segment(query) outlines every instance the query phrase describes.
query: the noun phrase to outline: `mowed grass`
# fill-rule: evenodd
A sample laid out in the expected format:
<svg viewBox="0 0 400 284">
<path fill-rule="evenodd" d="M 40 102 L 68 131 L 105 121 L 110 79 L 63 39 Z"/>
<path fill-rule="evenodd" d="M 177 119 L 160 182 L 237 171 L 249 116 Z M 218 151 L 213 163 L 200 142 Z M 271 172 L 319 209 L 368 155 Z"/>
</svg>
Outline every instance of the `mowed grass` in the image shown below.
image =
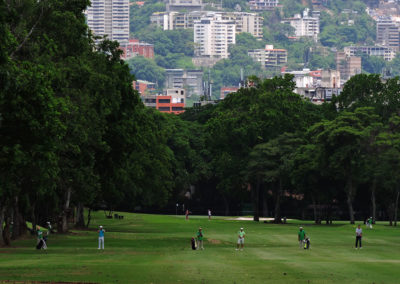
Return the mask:
<svg viewBox="0 0 400 284">
<path fill-rule="evenodd" d="M 228 220 L 226 217 L 214 218 L 210 221 L 204 216 L 191 216 L 189 220 L 185 220 L 184 216 L 173 216 L 134 214 L 124 213 L 124 220 L 105 219 L 103 212 L 97 212 L 93 217 L 90 230 L 84 231 L 73 230 L 69 235 L 50 235 L 47 251 L 33 249 L 36 243 L 35 237 L 15 241 L 12 248 L 0 248 L 0 280 L 80 282 L 103 283 L 400 283 L 400 229 L 382 223 L 374 226 L 373 231 L 364 227 L 363 250 L 354 250 L 355 226 L 343 221 L 330 226 L 322 225 L 316 226 L 309 222 L 291 220 L 285 225 L 265 224 L 261 222 Z M 190 245 L 190 238 L 194 236 L 199 226 L 203 226 L 205 251 L 192 251 Z M 299 225 L 303 225 L 311 240 L 311 250 L 298 249 L 297 234 Z M 104 251 L 97 250 L 97 225 L 103 225 L 106 230 Z M 236 251 L 237 233 L 240 227 L 244 227 L 246 234 L 245 251 Z"/>
</svg>

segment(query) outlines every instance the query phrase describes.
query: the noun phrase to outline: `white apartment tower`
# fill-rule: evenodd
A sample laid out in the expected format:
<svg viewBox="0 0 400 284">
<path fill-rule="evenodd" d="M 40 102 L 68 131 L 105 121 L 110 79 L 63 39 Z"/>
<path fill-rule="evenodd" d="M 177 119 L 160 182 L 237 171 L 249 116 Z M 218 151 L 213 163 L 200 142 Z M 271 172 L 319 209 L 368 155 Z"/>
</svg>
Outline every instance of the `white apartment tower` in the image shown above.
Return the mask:
<svg viewBox="0 0 400 284">
<path fill-rule="evenodd" d="M 319 29 L 319 12 L 317 11 L 313 11 L 313 15 L 309 17 L 309 10 L 307 7 L 304 11 L 302 17 L 300 14 L 296 14 L 293 18 L 289 18 L 282 21 L 282 23 L 287 23 L 291 25 L 295 30 L 295 36 L 298 37 L 308 37 L 312 38 L 316 41 L 317 41 L 320 30 Z"/>
<path fill-rule="evenodd" d="M 118 41 L 120 45 L 124 45 L 128 43 L 129 39 L 129 0 L 91 0 L 91 6 L 88 7 L 86 12 L 87 16 L 87 22 L 89 27 L 95 35 L 102 36 L 107 35 L 110 40 Z"/>
<path fill-rule="evenodd" d="M 214 14 L 202 18 L 194 23 L 194 35 L 195 51 L 195 55 L 199 57 L 222 58 L 229 58 L 228 48 L 230 44 L 235 44 L 235 39 L 236 26 L 234 22 L 235 21 L 223 20 L 220 14 Z"/>
</svg>

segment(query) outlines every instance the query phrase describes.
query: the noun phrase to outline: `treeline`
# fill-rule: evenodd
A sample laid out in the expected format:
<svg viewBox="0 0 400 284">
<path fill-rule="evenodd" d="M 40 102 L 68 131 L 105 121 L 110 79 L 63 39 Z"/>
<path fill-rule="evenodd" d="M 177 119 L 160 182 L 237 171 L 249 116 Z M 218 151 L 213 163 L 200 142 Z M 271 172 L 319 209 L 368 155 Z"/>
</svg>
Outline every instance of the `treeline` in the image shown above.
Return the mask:
<svg viewBox="0 0 400 284">
<path fill-rule="evenodd" d="M 236 93 L 230 95 L 218 105 L 201 110 L 192 109 L 182 116 L 186 119 L 194 119 L 203 125 L 211 159 L 210 162 L 212 175 L 209 180 L 216 188 L 212 187 L 214 197 L 219 195 L 224 202 L 227 215 L 231 205 L 236 206 L 238 200 L 251 200 L 253 204 L 254 220 L 258 221 L 260 216 L 272 216 L 277 224 L 290 212 L 299 218 L 306 209 L 312 209 L 315 222 L 320 224 L 323 219 L 329 224 L 338 217 L 337 212 L 345 209 L 348 213 L 347 217 L 353 224 L 356 216 L 362 219 L 371 215 L 375 222 L 378 208 L 390 222 L 396 225 L 400 190 L 400 90 L 399 77 L 384 82 L 378 75 L 368 75 L 362 74 L 354 77 L 346 83 L 342 94 L 328 103 L 318 106 L 311 104 L 293 93 L 294 85 L 290 76 L 264 80 L 253 78 L 254 87 L 240 90 Z M 357 214 L 355 207 L 361 210 L 363 215 Z"/>
<path fill-rule="evenodd" d="M 72 220 L 78 227 L 89 226 L 91 209 L 120 209 L 133 211 L 136 206 L 163 206 L 173 193 L 194 182 L 187 169 L 191 168 L 191 159 L 196 160 L 196 155 L 189 146 L 192 140 L 201 149 L 201 139 L 193 136 L 197 130 L 195 125 L 144 107 L 137 92 L 132 89 L 133 78 L 127 65 L 121 60 L 117 43 L 95 38 L 89 33 L 83 12 L 90 2 L 85 0 L 74 1 L 52 0 L 46 1 L 25 0 L 21 1 L 0 1 L 0 233 L 5 244 L 25 233 L 27 229 L 26 221 L 32 222 L 32 233 L 38 224 L 43 225 L 48 221 L 55 223 L 58 232 L 66 232 Z M 89 208 L 89 218 L 85 221 L 83 208 Z"/>
</svg>

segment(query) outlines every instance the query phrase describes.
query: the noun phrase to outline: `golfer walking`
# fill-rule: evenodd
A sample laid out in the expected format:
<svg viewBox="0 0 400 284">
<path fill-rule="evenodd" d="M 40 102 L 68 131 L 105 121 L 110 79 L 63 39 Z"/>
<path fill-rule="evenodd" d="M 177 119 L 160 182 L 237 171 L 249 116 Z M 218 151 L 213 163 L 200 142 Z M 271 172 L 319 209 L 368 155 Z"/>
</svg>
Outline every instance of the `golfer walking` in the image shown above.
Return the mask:
<svg viewBox="0 0 400 284">
<path fill-rule="evenodd" d="M 244 228 L 240 228 L 240 231 L 238 233 L 238 237 L 237 246 L 236 250 L 239 250 L 239 247 L 241 247 L 240 250 L 243 250 L 244 246 L 244 242 L 245 236 L 246 235 L 243 229 Z"/>
<path fill-rule="evenodd" d="M 104 239 L 105 229 L 104 231 L 103 226 L 100 226 L 98 232 L 99 233 L 98 237 L 98 241 L 99 245 L 98 246 L 98 250 L 103 249 L 104 251 Z"/>
<path fill-rule="evenodd" d="M 356 236 L 355 249 L 362 248 L 362 230 L 360 225 L 358 225 L 358 227 L 356 229 Z M 359 248 L 358 246 L 359 244 Z"/>
<path fill-rule="evenodd" d="M 212 217 L 211 211 L 212 210 L 208 209 L 208 219 L 211 220 L 211 215 Z"/>
<path fill-rule="evenodd" d="M 203 235 L 202 228 L 200 227 L 198 232 L 197 233 L 197 249 L 199 250 L 201 250 L 199 249 L 204 250 L 203 244 L 203 240 L 204 236 Z"/>
<path fill-rule="evenodd" d="M 368 220 L 368 225 L 370 229 L 374 228 L 372 227 L 373 219 L 371 216 Z"/>
<path fill-rule="evenodd" d="M 306 233 L 303 228 L 304 227 L 299 227 L 298 237 L 299 245 L 300 248 L 303 248 L 303 243 L 306 238 Z"/>
</svg>

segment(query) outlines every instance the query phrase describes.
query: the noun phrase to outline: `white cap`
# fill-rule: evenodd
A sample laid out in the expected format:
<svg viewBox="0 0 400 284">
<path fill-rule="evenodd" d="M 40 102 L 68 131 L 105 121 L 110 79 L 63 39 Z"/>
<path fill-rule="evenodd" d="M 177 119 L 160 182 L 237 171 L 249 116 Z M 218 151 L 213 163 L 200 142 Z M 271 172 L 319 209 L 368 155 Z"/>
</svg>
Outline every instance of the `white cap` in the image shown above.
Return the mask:
<svg viewBox="0 0 400 284">
<path fill-rule="evenodd" d="M 104 227 L 100 225 L 99 227 L 102 228 Z"/>
<path fill-rule="evenodd" d="M 240 230 L 243 230 L 243 228 L 240 228 Z"/>
</svg>

